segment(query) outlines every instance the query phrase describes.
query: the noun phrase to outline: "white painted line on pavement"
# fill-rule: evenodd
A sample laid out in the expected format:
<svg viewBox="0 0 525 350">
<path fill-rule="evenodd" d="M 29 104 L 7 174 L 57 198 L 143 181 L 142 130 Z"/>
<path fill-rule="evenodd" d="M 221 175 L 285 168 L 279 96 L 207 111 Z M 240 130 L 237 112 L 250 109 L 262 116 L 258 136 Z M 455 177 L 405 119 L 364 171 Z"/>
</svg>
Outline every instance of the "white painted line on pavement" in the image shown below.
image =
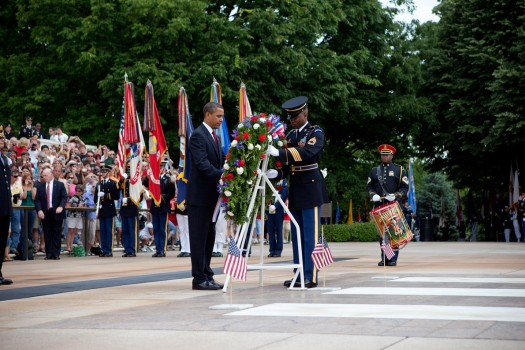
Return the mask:
<svg viewBox="0 0 525 350">
<path fill-rule="evenodd" d="M 418 296 L 459 296 L 494 297 L 525 297 L 525 289 L 491 289 L 469 288 L 407 288 L 385 287 L 355 287 L 326 293 L 324 294 L 356 295 L 395 295 Z"/>
<path fill-rule="evenodd" d="M 525 284 L 525 278 L 480 278 L 458 277 L 405 277 L 394 280 L 394 282 L 424 282 L 447 283 L 502 283 L 520 283 Z"/>
<path fill-rule="evenodd" d="M 317 304 L 295 303 L 276 303 L 225 314 L 229 316 L 261 316 L 284 317 L 326 317 L 349 318 L 377 318 L 402 319 L 458 320 L 489 321 L 520 322 L 525 322 L 525 308 L 497 307 L 451 306 L 423 305 L 386 305 L 364 304 Z"/>
</svg>

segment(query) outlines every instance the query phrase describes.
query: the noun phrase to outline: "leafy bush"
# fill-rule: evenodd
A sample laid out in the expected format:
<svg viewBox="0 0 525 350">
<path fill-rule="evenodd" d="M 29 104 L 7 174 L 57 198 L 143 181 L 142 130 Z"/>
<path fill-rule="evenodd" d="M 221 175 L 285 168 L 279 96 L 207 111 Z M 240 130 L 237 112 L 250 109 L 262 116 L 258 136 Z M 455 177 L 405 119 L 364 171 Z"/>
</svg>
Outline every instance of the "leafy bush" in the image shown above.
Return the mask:
<svg viewBox="0 0 525 350">
<path fill-rule="evenodd" d="M 346 242 L 351 241 L 368 242 L 377 241 L 377 232 L 375 226 L 371 221 L 366 223 L 345 224 L 323 225 L 324 230 L 324 234 L 329 242 Z"/>
</svg>

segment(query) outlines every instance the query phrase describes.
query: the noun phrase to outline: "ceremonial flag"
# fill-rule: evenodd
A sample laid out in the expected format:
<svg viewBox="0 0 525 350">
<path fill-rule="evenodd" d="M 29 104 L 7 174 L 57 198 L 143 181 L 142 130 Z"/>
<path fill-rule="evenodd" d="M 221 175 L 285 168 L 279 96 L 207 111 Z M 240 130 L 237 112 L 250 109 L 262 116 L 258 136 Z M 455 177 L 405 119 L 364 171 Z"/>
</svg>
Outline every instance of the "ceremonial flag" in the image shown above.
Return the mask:
<svg viewBox="0 0 525 350">
<path fill-rule="evenodd" d="M 323 269 L 322 268 L 331 264 L 334 262 L 333 257 L 329 248 L 325 236 L 320 236 L 318 243 L 314 247 L 311 257 L 315 266 L 319 270 Z"/>
<path fill-rule="evenodd" d="M 149 154 L 150 170 L 148 174 L 149 182 L 149 191 L 154 201 L 158 205 L 161 201 L 160 174 L 160 165 L 163 155 L 167 151 L 167 147 L 154 96 L 153 86 L 150 80 L 148 80 L 145 91 L 144 125 L 144 130 L 149 132 Z"/>
<path fill-rule="evenodd" d="M 518 170 L 515 170 L 514 173 L 513 189 L 512 204 L 514 205 L 515 209 L 517 209 L 519 205 L 519 199 L 520 195 L 519 190 L 519 174 Z"/>
<path fill-rule="evenodd" d="M 353 201 L 354 200 L 350 199 L 348 215 L 348 219 L 347 223 L 349 224 L 353 224 Z"/>
<path fill-rule="evenodd" d="M 125 171 L 127 152 L 128 154 L 129 150 L 123 139 L 124 131 L 124 126 L 125 104 L 125 94 L 123 97 L 121 116 L 120 121 L 119 134 L 118 143 L 117 158 L 118 172 L 121 178 L 123 177 L 126 171 Z"/>
<path fill-rule="evenodd" d="M 337 204 L 335 218 L 335 223 L 338 224 L 340 219 L 340 207 L 338 202 Z"/>
<path fill-rule="evenodd" d="M 137 143 L 140 141 L 139 136 L 139 127 L 137 123 L 137 113 L 134 95 L 134 89 L 132 83 L 126 80 L 124 84 L 124 96 L 125 104 L 124 127 L 123 138 L 124 142 L 130 144 Z"/>
<path fill-rule="evenodd" d="M 235 278 L 243 280 L 246 280 L 247 266 L 245 258 L 241 254 L 236 242 L 232 236 L 229 241 L 228 253 L 225 261 L 223 269 L 223 273 Z"/>
<path fill-rule="evenodd" d="M 514 173 L 512 165 L 512 163 L 511 161 L 510 170 L 509 189 L 509 207 L 513 206 L 513 193 L 514 183 L 513 185 L 514 179 Z"/>
<path fill-rule="evenodd" d="M 395 254 L 391 246 L 386 238 L 382 239 L 381 248 L 382 249 L 386 257 L 390 260 Z M 386 239 L 386 243 L 385 241 Z"/>
<path fill-rule="evenodd" d="M 244 83 L 241 82 L 239 101 L 239 122 L 242 122 L 246 117 L 250 117 L 252 114 L 251 106 L 250 105 L 246 91 L 246 87 Z"/>
<path fill-rule="evenodd" d="M 187 184 L 190 173 L 190 153 L 188 147 L 188 141 L 194 130 L 191 117 L 189 110 L 187 95 L 184 87 L 180 87 L 178 101 L 178 117 L 179 127 L 178 132 L 180 143 L 180 152 L 177 182 L 177 196 L 176 200 L 177 206 L 180 209 L 184 208 L 186 198 Z"/>
<path fill-rule="evenodd" d="M 407 200 L 410 207 L 414 213 L 417 213 L 417 207 L 416 194 L 414 178 L 413 171 L 412 163 L 413 162 L 409 161 L 409 175 L 408 173 L 409 179 L 409 185 L 408 196 Z"/>
<path fill-rule="evenodd" d="M 224 116 L 223 120 L 219 128 L 220 141 L 222 149 L 224 154 L 227 154 L 230 147 L 231 142 L 230 141 L 230 137 L 227 126 L 226 119 Z M 210 98 L 210 102 L 214 102 L 218 103 L 222 105 L 222 97 L 220 85 L 214 77 L 211 87 Z"/>
<path fill-rule="evenodd" d="M 357 220 L 360 224 L 362 221 L 360 213 L 360 208 L 358 208 L 358 215 Z"/>
</svg>

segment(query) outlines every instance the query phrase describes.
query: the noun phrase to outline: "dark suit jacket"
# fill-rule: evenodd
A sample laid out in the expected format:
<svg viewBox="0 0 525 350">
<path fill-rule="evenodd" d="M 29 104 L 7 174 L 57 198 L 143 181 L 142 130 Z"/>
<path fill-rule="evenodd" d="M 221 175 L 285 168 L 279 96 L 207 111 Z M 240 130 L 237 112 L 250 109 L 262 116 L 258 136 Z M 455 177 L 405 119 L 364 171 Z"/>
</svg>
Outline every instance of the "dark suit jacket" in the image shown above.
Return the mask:
<svg viewBox="0 0 525 350">
<path fill-rule="evenodd" d="M 1 158 L 0 163 L 0 216 L 12 216 L 12 201 L 10 188 L 11 178 L 10 180 L 11 175 L 10 170 L 8 165 L 8 161 L 6 157 L 0 155 Z"/>
<path fill-rule="evenodd" d="M 63 183 L 57 180 L 53 180 L 52 203 L 52 212 L 55 213 L 57 208 L 61 207 L 65 209 L 67 199 L 67 194 L 66 189 Z M 47 208 L 47 195 L 46 191 L 47 183 L 43 183 L 38 187 L 37 194 L 35 198 L 35 207 L 38 213 L 41 209 L 45 215 L 48 215 L 46 208 Z M 63 209 L 62 213 L 56 215 L 55 219 L 59 220 L 61 219 L 65 219 L 66 213 Z"/>
<path fill-rule="evenodd" d="M 214 139 L 202 123 L 193 133 L 189 140 L 190 162 L 191 173 L 188 182 L 186 204 L 196 206 L 215 206 L 219 195 L 217 186 L 223 172 L 224 156 L 220 146 L 216 147 Z"/>
</svg>

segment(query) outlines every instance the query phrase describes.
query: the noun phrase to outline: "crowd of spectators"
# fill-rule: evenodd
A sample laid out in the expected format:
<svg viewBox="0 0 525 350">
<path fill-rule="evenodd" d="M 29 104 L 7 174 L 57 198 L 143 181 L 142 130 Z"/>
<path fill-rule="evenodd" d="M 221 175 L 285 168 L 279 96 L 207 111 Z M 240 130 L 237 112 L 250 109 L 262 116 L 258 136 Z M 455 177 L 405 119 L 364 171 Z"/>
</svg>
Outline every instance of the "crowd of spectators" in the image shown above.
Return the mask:
<svg viewBox="0 0 525 350">
<path fill-rule="evenodd" d="M 7 123 L 0 126 L 0 152 L 7 157 L 12 176 L 11 181 L 11 190 L 13 198 L 13 213 L 7 247 L 3 254 L 5 262 L 12 258 L 24 260 L 31 259 L 33 254 L 46 251 L 40 220 L 36 214 L 35 210 L 17 209 L 21 206 L 34 206 L 34 200 L 40 185 L 43 180 L 40 175 L 44 169 L 51 169 L 55 180 L 62 182 L 66 188 L 68 199 L 66 206 L 67 218 L 64 222 L 64 230 L 63 241 L 65 246 L 64 251 L 71 253 L 74 246 L 82 244 L 80 233 L 85 231 L 88 255 L 92 247 L 99 246 L 98 227 L 95 210 L 87 211 L 75 211 L 70 208 L 96 208 L 95 190 L 100 178 L 101 166 L 112 166 L 112 177 L 118 178 L 116 167 L 116 152 L 105 145 L 95 146 L 86 145 L 79 136 L 67 136 L 60 127 L 48 128 L 48 135 L 43 131 L 40 123 L 33 124 L 32 117 L 26 117 L 26 123 L 19 128 L 19 132 L 15 132 L 11 124 Z M 23 236 L 25 229 L 24 211 L 27 211 L 28 221 L 29 253 L 26 257 Z M 146 177 L 149 166 L 147 157 L 143 158 L 143 177 Z M 151 240 L 142 239 L 143 244 L 151 245 Z M 83 228 L 84 216 L 87 216 L 87 227 Z M 116 246 L 121 244 L 116 230 L 117 237 Z M 147 226 L 146 220 L 141 220 L 142 226 Z M 172 240 L 172 248 L 175 243 L 175 235 Z M 145 245 L 140 251 L 149 249 Z M 148 207 L 144 200 L 143 208 Z M 115 226 L 118 227 L 118 218 Z"/>
</svg>

